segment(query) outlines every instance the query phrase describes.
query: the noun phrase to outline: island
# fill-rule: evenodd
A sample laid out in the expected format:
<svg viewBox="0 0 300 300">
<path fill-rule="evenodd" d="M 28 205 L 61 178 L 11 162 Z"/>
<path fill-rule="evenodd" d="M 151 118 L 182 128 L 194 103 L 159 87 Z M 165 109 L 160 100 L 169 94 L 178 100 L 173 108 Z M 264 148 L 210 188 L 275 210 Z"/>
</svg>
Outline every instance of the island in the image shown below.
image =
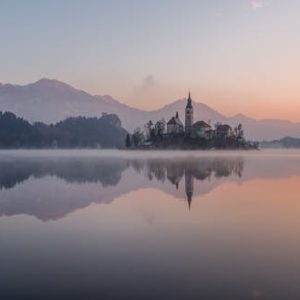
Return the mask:
<svg viewBox="0 0 300 300">
<path fill-rule="evenodd" d="M 201 120 L 194 122 L 194 116 L 192 100 L 190 92 L 189 93 L 185 110 L 185 124 L 180 120 L 178 111 L 167 123 L 164 118 L 155 123 L 150 119 L 144 126 L 143 131 L 141 128 L 137 128 L 131 136 L 128 132 L 126 136 L 125 144 L 127 149 L 163 149 L 194 150 L 198 149 L 207 150 L 213 149 L 244 150 L 251 150 L 258 149 L 259 143 L 246 140 L 242 124 L 239 124 L 233 128 L 227 124 L 223 124 L 218 122 L 213 126 L 208 122 Z"/>
</svg>

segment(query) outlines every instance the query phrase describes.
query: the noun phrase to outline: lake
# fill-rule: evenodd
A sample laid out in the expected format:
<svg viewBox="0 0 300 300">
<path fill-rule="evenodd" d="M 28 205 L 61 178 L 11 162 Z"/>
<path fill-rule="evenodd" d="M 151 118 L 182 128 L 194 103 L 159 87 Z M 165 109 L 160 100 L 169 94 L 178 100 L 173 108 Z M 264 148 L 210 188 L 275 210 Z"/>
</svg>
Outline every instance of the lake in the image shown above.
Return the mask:
<svg viewBox="0 0 300 300">
<path fill-rule="evenodd" d="M 300 151 L 210 152 L 168 152 L 74 151 L 54 151 L 0 151 L 0 294 L 2 299 L 245 299 L 300 299 L 299 277 L 300 273 Z"/>
</svg>

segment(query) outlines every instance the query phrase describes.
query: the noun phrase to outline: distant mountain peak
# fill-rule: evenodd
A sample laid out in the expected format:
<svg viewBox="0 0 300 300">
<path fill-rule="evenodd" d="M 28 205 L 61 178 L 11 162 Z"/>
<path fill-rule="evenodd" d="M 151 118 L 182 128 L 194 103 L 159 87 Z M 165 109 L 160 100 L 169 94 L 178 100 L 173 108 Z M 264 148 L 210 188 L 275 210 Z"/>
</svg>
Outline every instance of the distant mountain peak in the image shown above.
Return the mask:
<svg viewBox="0 0 300 300">
<path fill-rule="evenodd" d="M 237 114 L 232 117 L 237 118 L 242 118 L 246 117 L 244 114 L 240 113 Z"/>
<path fill-rule="evenodd" d="M 107 101 L 116 102 L 120 103 L 111 96 L 106 94 L 104 95 L 95 95 L 94 97 L 106 100 Z"/>
<path fill-rule="evenodd" d="M 40 79 L 35 82 L 36 83 L 52 83 L 67 84 L 64 82 L 60 81 L 56 79 L 53 79 L 44 77 Z"/>
<path fill-rule="evenodd" d="M 54 79 L 43 78 L 30 85 L 34 85 L 46 87 L 66 87 L 74 89 L 73 87 L 61 81 Z"/>
<path fill-rule="evenodd" d="M 254 120 L 254 118 L 251 118 L 241 113 L 239 113 L 237 114 L 232 117 L 233 119 L 248 120 Z"/>
</svg>

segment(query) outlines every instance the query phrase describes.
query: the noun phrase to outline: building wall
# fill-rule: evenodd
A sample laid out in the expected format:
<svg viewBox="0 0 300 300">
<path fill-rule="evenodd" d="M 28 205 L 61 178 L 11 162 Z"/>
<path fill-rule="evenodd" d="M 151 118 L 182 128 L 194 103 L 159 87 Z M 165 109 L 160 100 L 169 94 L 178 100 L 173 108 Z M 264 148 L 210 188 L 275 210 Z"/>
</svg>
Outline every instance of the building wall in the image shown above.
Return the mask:
<svg viewBox="0 0 300 300">
<path fill-rule="evenodd" d="M 183 132 L 183 128 L 181 126 L 177 125 L 169 124 L 171 125 L 167 125 L 167 133 L 170 134 L 181 133 Z"/>
<path fill-rule="evenodd" d="M 186 134 L 191 134 L 193 122 L 194 122 L 193 113 L 193 108 L 186 108 L 185 115 L 185 130 Z"/>
<path fill-rule="evenodd" d="M 226 138 L 232 136 L 232 130 L 228 129 L 228 130 L 221 131 L 220 129 L 218 132 L 218 129 L 216 133 L 217 137 L 222 138 Z"/>
</svg>

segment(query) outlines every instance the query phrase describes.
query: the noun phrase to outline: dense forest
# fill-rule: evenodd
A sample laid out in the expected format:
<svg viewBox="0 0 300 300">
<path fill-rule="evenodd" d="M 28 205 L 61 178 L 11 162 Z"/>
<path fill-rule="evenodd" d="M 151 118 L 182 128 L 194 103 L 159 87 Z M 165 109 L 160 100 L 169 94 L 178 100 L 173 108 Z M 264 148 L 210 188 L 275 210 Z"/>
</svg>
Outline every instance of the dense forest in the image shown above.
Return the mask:
<svg viewBox="0 0 300 300">
<path fill-rule="evenodd" d="M 21 148 L 123 148 L 126 135 L 126 130 L 122 128 L 120 118 L 114 114 L 104 114 L 99 118 L 72 117 L 58 123 L 49 125 L 39 122 L 32 124 L 25 120 L 9 112 L 0 113 L 0 148 L 4 149 Z"/>
</svg>

